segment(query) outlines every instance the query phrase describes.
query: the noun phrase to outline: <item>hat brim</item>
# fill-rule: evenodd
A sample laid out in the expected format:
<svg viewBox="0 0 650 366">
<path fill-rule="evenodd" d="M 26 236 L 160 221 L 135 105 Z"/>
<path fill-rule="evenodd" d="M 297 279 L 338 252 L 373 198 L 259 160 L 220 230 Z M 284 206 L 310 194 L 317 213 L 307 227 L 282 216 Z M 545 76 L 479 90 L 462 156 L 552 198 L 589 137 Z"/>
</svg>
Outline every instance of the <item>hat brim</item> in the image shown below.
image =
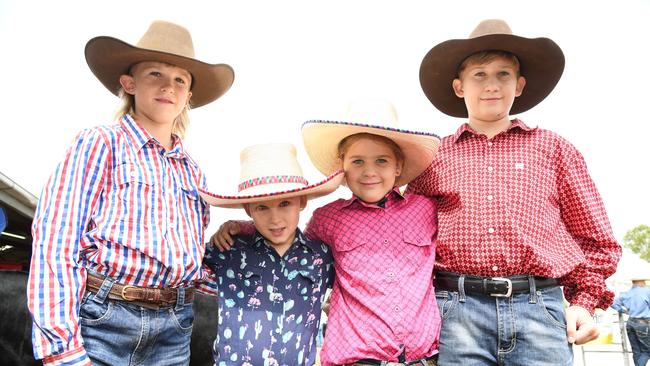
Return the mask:
<svg viewBox="0 0 650 366">
<path fill-rule="evenodd" d="M 399 146 L 404 155 L 404 165 L 401 173 L 396 179 L 395 186 L 403 186 L 418 176 L 430 165 L 434 158 L 441 140 L 436 134 L 420 132 L 349 122 L 315 120 L 305 122 L 302 127 L 302 135 L 305 148 L 314 166 L 323 174 L 330 174 L 334 171 L 341 169 L 341 163 L 338 150 L 339 143 L 346 137 L 360 133 L 368 133 L 383 136 L 392 140 Z"/>
<path fill-rule="evenodd" d="M 221 195 L 201 190 L 199 190 L 199 194 L 209 205 L 225 208 L 242 208 L 244 204 L 260 202 L 279 199 L 296 197 L 301 196 L 306 196 L 308 200 L 326 195 L 336 190 L 342 183 L 344 176 L 343 171 L 339 170 L 332 174 L 322 181 L 315 184 L 309 185 L 302 188 L 255 195 L 230 196 L 226 195 Z"/>
<path fill-rule="evenodd" d="M 192 75 L 192 95 L 190 104 L 194 109 L 216 100 L 228 91 L 234 82 L 234 72 L 231 66 L 224 64 L 209 64 L 195 59 L 163 52 L 139 48 L 115 38 L 106 36 L 92 38 L 86 45 L 85 50 L 86 61 L 92 72 L 111 93 L 117 95 L 121 86 L 119 82 L 120 76 L 128 73 L 130 67 L 138 62 L 153 61 L 167 63 L 188 70 Z"/>
<path fill-rule="evenodd" d="M 492 34 L 475 38 L 448 40 L 433 47 L 425 56 L 420 67 L 420 82 L 424 93 L 434 106 L 442 112 L 453 117 L 468 117 L 467 110 L 463 99 L 456 96 L 452 88 L 452 82 L 457 76 L 458 68 L 465 58 L 477 52 L 489 50 L 500 50 L 509 52 L 517 56 L 520 62 L 521 74 L 526 80 L 526 85 L 520 97 L 516 97 L 509 114 L 517 114 L 529 110 L 547 97 L 557 84 L 563 72 L 565 63 L 563 52 L 555 42 L 547 38 L 537 38 L 533 39 L 507 34 Z"/>
</svg>

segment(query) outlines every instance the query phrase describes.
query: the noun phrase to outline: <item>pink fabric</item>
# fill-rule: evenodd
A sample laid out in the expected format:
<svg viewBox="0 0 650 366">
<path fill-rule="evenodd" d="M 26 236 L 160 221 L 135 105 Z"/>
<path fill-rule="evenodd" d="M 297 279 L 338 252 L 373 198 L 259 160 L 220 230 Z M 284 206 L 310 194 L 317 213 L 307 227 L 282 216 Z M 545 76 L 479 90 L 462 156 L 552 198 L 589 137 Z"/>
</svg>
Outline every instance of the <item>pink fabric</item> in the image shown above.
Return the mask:
<svg viewBox="0 0 650 366">
<path fill-rule="evenodd" d="M 322 366 L 345 364 L 366 358 L 391 361 L 396 361 L 405 348 L 406 360 L 420 359 L 437 353 L 440 319 L 432 283 L 432 272 L 435 260 L 436 204 L 434 200 L 411 194 L 403 197 L 395 190 L 388 194 L 384 208 L 364 203 L 357 199 L 338 200 L 316 210 L 304 233 L 310 238 L 324 241 L 332 247 L 336 277 L 333 289 L 327 330 L 321 354 Z"/>
<path fill-rule="evenodd" d="M 591 311 L 596 307 L 605 309 L 612 303 L 613 293 L 606 288 L 605 279 L 614 273 L 621 254 L 621 248 L 614 238 L 602 200 L 588 172 L 584 159 L 574 146 L 553 132 L 527 126 L 521 121 L 515 118 L 510 129 L 488 141 L 487 136 L 475 134 L 467 124 L 460 127 L 456 134 L 443 139 L 436 159 L 424 173 L 410 184 L 407 191 L 437 197 L 439 201 L 439 232 L 437 246 L 437 270 L 484 276 L 504 276 L 528 274 L 561 279 L 567 300 L 573 305 L 580 305 Z"/>
</svg>

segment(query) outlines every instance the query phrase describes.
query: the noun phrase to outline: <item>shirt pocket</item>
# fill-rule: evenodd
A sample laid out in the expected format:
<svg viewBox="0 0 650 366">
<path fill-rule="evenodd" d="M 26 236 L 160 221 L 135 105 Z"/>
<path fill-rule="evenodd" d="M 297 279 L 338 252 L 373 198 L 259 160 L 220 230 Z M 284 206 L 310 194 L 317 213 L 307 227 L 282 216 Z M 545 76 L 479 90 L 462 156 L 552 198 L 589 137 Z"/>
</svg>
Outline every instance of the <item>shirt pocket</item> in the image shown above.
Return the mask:
<svg viewBox="0 0 650 366">
<path fill-rule="evenodd" d="M 415 230 L 410 228 L 403 230 L 402 239 L 404 243 L 404 254 L 409 263 L 415 263 L 417 266 L 435 258 L 435 245 L 433 245 L 432 234 L 429 230 Z"/>
<path fill-rule="evenodd" d="M 264 278 L 263 280 L 264 269 L 258 266 L 248 264 L 242 268 L 239 268 L 236 274 L 238 280 L 233 283 L 239 283 L 239 288 L 233 288 L 231 284 L 229 293 L 234 293 L 236 298 L 235 301 L 243 308 L 257 309 L 261 306 L 264 294 L 268 290 L 264 288 Z"/>
<path fill-rule="evenodd" d="M 317 269 L 303 269 L 298 271 L 296 290 L 299 296 L 301 296 L 304 301 L 307 301 L 314 296 L 320 297 L 319 293 L 321 286 L 321 272 Z"/>
<path fill-rule="evenodd" d="M 362 271 L 368 264 L 367 248 L 368 241 L 364 236 L 356 235 L 351 235 L 350 237 L 338 239 L 336 241 L 334 255 L 335 253 L 335 261 L 339 261 L 339 267 L 344 269 L 347 272 L 355 272 Z"/>
<path fill-rule="evenodd" d="M 117 210 L 120 220 L 125 221 L 132 221 L 149 222 L 148 218 L 153 219 L 156 199 L 156 187 L 152 177 L 135 164 L 131 163 L 124 163 L 116 166 L 115 171 L 113 188 L 115 193 L 114 197 L 116 197 L 115 203 L 120 210 Z"/>
</svg>

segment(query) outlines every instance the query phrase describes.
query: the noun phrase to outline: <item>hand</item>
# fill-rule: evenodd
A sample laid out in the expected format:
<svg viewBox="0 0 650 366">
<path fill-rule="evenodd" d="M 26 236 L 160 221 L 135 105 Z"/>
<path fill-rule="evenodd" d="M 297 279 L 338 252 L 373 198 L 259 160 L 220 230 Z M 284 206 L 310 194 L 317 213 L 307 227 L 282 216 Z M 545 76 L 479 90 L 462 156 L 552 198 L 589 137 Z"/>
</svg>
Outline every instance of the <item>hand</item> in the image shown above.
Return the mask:
<svg viewBox="0 0 650 366">
<path fill-rule="evenodd" d="M 580 306 L 571 306 L 566 310 L 567 330 L 567 338 L 569 343 L 575 343 L 576 345 L 580 345 L 597 338 L 599 335 L 599 330 L 590 313 L 584 308 Z"/>
<path fill-rule="evenodd" d="M 210 240 L 211 244 L 215 246 L 219 251 L 223 252 L 228 250 L 232 247 L 233 243 L 232 237 L 240 233 L 240 228 L 239 224 L 235 221 L 226 221 L 221 225 L 216 233 L 212 236 Z"/>
</svg>

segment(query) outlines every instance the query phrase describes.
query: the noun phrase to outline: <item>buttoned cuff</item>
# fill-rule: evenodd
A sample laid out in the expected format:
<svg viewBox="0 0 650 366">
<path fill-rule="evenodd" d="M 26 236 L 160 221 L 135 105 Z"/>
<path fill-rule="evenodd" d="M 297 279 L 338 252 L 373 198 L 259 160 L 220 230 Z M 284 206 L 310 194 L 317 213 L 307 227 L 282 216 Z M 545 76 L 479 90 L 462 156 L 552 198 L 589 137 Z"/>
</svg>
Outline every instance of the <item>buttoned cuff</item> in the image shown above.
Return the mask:
<svg viewBox="0 0 650 366">
<path fill-rule="evenodd" d="M 56 366 L 60 365 L 71 366 L 93 366 L 84 348 L 80 347 L 81 348 L 69 350 L 65 352 L 60 354 L 47 356 L 43 360 L 43 366 Z"/>
</svg>

